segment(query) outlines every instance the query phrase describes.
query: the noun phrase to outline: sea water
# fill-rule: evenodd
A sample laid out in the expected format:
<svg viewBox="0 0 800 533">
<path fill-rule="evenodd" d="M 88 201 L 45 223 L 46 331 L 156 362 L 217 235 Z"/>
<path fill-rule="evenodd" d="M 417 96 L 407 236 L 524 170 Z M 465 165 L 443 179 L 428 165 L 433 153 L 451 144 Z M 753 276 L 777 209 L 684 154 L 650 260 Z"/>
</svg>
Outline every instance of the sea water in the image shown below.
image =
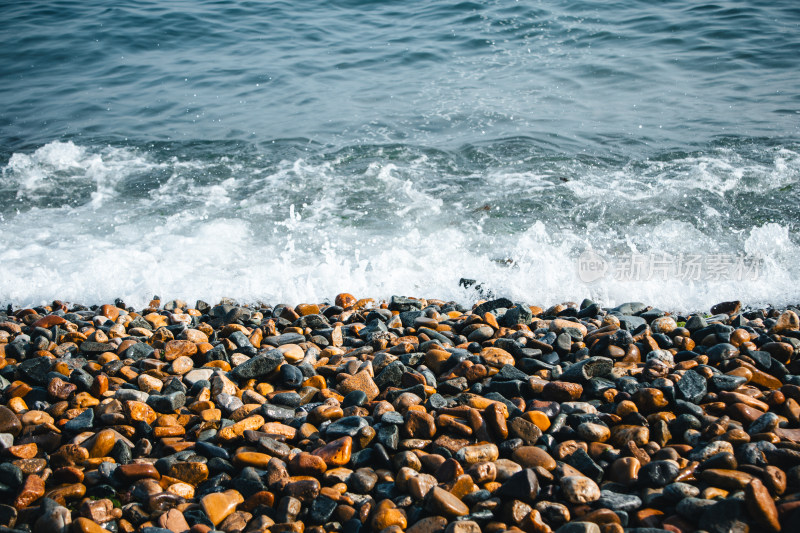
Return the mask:
<svg viewBox="0 0 800 533">
<path fill-rule="evenodd" d="M 56 299 L 99 304 L 118 297 L 139 307 L 152 297 L 280 303 L 331 300 L 339 291 L 380 298 L 397 294 L 469 301 L 494 294 L 541 306 L 588 297 L 608 305 L 637 300 L 671 310 L 697 311 L 723 300 L 738 299 L 750 305 L 787 305 L 800 303 L 800 4 L 793 1 L 652 2 L 528 1 L 152 1 L 44 1 L 0 3 L 0 303 L 39 304 Z"/>
</svg>

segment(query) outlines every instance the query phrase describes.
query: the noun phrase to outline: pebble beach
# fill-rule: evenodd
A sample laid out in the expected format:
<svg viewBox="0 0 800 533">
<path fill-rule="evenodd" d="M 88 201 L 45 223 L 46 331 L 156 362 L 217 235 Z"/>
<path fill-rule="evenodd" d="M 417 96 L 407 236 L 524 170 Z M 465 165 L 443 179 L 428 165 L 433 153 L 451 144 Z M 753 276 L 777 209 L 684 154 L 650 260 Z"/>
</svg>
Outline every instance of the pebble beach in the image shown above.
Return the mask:
<svg viewBox="0 0 800 533">
<path fill-rule="evenodd" d="M 440 300 L 395 296 L 386 302 L 339 293 L 332 303 L 290 305 L 243 305 L 228 299 L 216 303 L 152 300 L 145 309 L 133 309 L 121 301 L 91 307 L 54 300 L 51 305 L 0 310 L 0 494 L 0 529 L 5 532 L 60 533 L 356 532 L 658 532 L 797 531 L 800 527 L 800 321 L 796 309 L 748 309 L 736 300 L 684 317 L 633 301 L 610 309 L 588 300 L 559 304 L 546 309 L 501 298 L 476 302 L 470 307 Z"/>
<path fill-rule="evenodd" d="M 0 51 L 0 111 L 0 533 L 800 533 L 800 98 L 800 2 L 748 2 L 445 1 L 199 2 L 44 0 L 0 3 Z"/>
</svg>

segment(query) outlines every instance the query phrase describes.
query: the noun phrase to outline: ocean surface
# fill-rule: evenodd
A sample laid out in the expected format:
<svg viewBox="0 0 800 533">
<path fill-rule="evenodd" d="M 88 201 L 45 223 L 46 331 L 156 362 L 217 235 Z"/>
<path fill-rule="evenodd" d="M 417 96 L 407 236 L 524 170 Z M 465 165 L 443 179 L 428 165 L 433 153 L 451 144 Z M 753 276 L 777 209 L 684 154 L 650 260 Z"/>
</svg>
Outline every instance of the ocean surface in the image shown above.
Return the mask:
<svg viewBox="0 0 800 533">
<path fill-rule="evenodd" d="M 670 310 L 705 311 L 714 303 L 736 298 L 751 306 L 800 304 L 800 4 L 796 0 L 696 2 L 691 0 L 559 1 L 210 1 L 44 0 L 0 3 L 0 304 L 31 305 L 58 299 L 87 303 L 109 302 L 118 297 L 137 307 L 152 297 L 280 303 L 330 300 L 344 290 L 359 297 L 422 296 L 469 302 L 493 294 L 540 306 L 588 297 L 609 305 L 638 300 Z"/>
</svg>

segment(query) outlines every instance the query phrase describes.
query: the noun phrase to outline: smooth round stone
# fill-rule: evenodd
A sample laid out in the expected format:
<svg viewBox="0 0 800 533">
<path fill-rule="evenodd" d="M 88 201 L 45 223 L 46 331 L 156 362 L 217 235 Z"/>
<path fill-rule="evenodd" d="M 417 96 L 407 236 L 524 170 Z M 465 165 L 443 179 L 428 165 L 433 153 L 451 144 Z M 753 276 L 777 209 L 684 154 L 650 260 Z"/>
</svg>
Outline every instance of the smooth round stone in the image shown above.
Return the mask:
<svg viewBox="0 0 800 533">
<path fill-rule="evenodd" d="M 677 514 L 685 518 L 691 522 L 696 523 L 700 518 L 706 509 L 716 503 L 716 501 L 701 498 L 691 497 L 686 497 L 677 504 L 676 509 Z"/>
<path fill-rule="evenodd" d="M 210 368 L 199 368 L 188 371 L 183 377 L 183 381 L 190 387 L 196 383 L 202 381 L 208 381 L 213 374 L 214 370 Z"/>
<path fill-rule="evenodd" d="M 189 530 L 189 526 L 183 514 L 177 509 L 171 509 L 159 517 L 158 524 L 167 531 L 176 532 L 181 532 Z"/>
<path fill-rule="evenodd" d="M 16 437 L 20 432 L 22 428 L 22 423 L 14 412 L 4 406 L 0 406 L 0 433 L 9 433 Z"/>
<path fill-rule="evenodd" d="M 388 509 L 383 509 L 374 514 L 371 523 L 373 531 L 381 531 L 392 526 L 396 526 L 403 530 L 405 530 L 407 526 L 407 519 L 405 514 L 402 510 L 394 508 L 390 508 Z"/>
<path fill-rule="evenodd" d="M 704 510 L 698 521 L 699 529 L 707 531 L 710 533 L 721 533 L 733 531 L 747 531 L 750 518 L 747 514 L 746 505 L 742 505 L 742 500 L 730 498 L 718 501 Z"/>
<path fill-rule="evenodd" d="M 732 454 L 734 453 L 733 445 L 729 442 L 725 441 L 714 441 L 699 449 L 692 451 L 689 455 L 689 459 L 695 461 L 699 461 L 701 462 L 718 453 L 725 452 Z"/>
<path fill-rule="evenodd" d="M 438 483 L 435 477 L 429 474 L 419 474 L 409 479 L 407 483 L 408 487 L 408 493 L 418 500 L 421 500 L 425 498 L 430 490 Z"/>
<path fill-rule="evenodd" d="M 286 386 L 294 388 L 299 387 L 303 383 L 304 379 L 302 372 L 299 368 L 288 364 L 285 364 L 280 367 L 280 379 Z"/>
<path fill-rule="evenodd" d="M 291 471 L 294 475 L 313 476 L 319 476 L 327 470 L 327 466 L 325 462 L 321 457 L 306 452 L 302 452 L 293 456 L 288 465 Z"/>
<path fill-rule="evenodd" d="M 686 498 L 696 498 L 700 493 L 700 489 L 697 487 L 688 483 L 678 482 L 674 482 L 664 487 L 662 494 L 674 502 L 679 502 Z"/>
<path fill-rule="evenodd" d="M 641 464 L 637 458 L 633 457 L 623 457 L 614 461 L 610 467 L 609 476 L 610 479 L 623 484 L 629 485 L 637 481 Z"/>
<path fill-rule="evenodd" d="M 201 499 L 201 504 L 206 515 L 213 525 L 217 525 L 235 511 L 237 505 L 245 500 L 238 491 L 231 489 L 224 492 L 208 494 Z"/>
<path fill-rule="evenodd" d="M 473 445 L 462 447 L 456 453 L 456 458 L 460 462 L 470 465 L 487 461 L 494 461 L 498 459 L 499 455 L 498 447 L 493 443 L 486 443 L 488 444 Z"/>
<path fill-rule="evenodd" d="M 469 512 L 469 508 L 460 499 L 450 492 L 435 485 L 431 490 L 429 504 L 431 511 L 437 514 L 449 517 L 466 516 Z"/>
<path fill-rule="evenodd" d="M 541 467 L 549 471 L 555 469 L 557 465 L 555 459 L 544 450 L 536 446 L 522 446 L 513 451 L 512 456 L 513 460 L 526 468 Z"/>
<path fill-rule="evenodd" d="M 13 446 L 14 440 L 14 436 L 10 433 L 0 433 L 0 448 L 8 448 Z"/>
<path fill-rule="evenodd" d="M 649 442 L 649 430 L 647 427 L 632 425 L 619 425 L 611 428 L 611 440 L 613 444 L 619 447 L 625 447 L 629 441 L 639 446 L 643 446 Z"/>
<path fill-rule="evenodd" d="M 348 393 L 344 398 L 341 404 L 342 408 L 361 406 L 363 406 L 368 400 L 367 394 L 364 392 L 359 390 L 355 390 Z"/>
<path fill-rule="evenodd" d="M 496 481 L 501 482 L 505 481 L 515 474 L 523 469 L 517 462 L 503 458 L 495 461 L 494 463 L 497 470 Z"/>
<path fill-rule="evenodd" d="M 62 506 L 57 506 L 47 511 L 37 519 L 33 528 L 35 532 L 58 533 L 67 533 L 72 522 L 71 514 L 69 510 Z"/>
<path fill-rule="evenodd" d="M 633 400 L 634 402 L 642 413 L 650 413 L 655 412 L 667 407 L 669 405 L 669 401 L 665 398 L 664 394 L 660 389 L 652 388 L 641 388 L 633 396 Z"/>
<path fill-rule="evenodd" d="M 345 436 L 354 437 L 358 434 L 361 429 L 369 425 L 365 418 L 357 416 L 350 416 L 341 418 L 332 423 L 325 428 L 325 431 L 328 436 L 336 438 Z"/>
<path fill-rule="evenodd" d="M 714 363 L 718 363 L 732 358 L 739 354 L 739 349 L 729 343 L 719 343 L 707 349 L 706 352 L 710 362 Z"/>
<path fill-rule="evenodd" d="M 159 392 L 163 386 L 163 382 L 159 379 L 155 377 L 145 374 L 141 374 L 137 379 L 137 384 L 139 389 L 149 394 L 155 392 Z"/>
<path fill-rule="evenodd" d="M 287 407 L 270 403 L 266 403 L 261 406 L 259 411 L 264 417 L 267 420 L 273 420 L 283 422 L 287 422 L 293 420 L 296 412 L 294 408 Z"/>
<path fill-rule="evenodd" d="M 386 411 L 381 417 L 381 422 L 389 424 L 402 425 L 406 422 L 402 414 L 396 411 Z"/>
<path fill-rule="evenodd" d="M 480 326 L 470 333 L 467 337 L 468 341 L 473 342 L 477 342 L 479 343 L 492 338 L 494 334 L 494 329 L 489 326 Z"/>
<path fill-rule="evenodd" d="M 422 470 L 422 465 L 418 456 L 411 451 L 404 451 L 396 454 L 392 459 L 394 468 L 399 471 L 402 468 L 406 467 L 418 472 Z"/>
<path fill-rule="evenodd" d="M 24 478 L 22 470 L 17 466 L 8 462 L 0 463 L 0 483 L 15 490 L 23 484 Z"/>
<path fill-rule="evenodd" d="M 671 332 L 677 328 L 677 324 L 673 317 L 667 316 L 657 318 L 651 322 L 650 326 L 652 330 L 656 333 L 660 333 L 667 334 Z"/>
<path fill-rule="evenodd" d="M 749 513 L 761 526 L 773 531 L 777 531 L 782 528 L 778 519 L 778 512 L 774 501 L 767 488 L 756 478 L 751 481 L 745 488 L 745 500 Z"/>
<path fill-rule="evenodd" d="M 751 424 L 747 431 L 751 435 L 755 435 L 761 433 L 773 432 L 778 426 L 780 419 L 777 414 L 771 412 L 767 412 Z"/>
<path fill-rule="evenodd" d="M 728 490 L 743 490 L 755 477 L 745 472 L 729 469 L 708 469 L 701 472 L 699 478 L 714 487 L 717 487 Z"/>
<path fill-rule="evenodd" d="M 234 455 L 234 461 L 238 464 L 245 466 L 251 466 L 256 468 L 265 469 L 271 457 L 267 454 L 256 452 L 244 451 Z"/>
<path fill-rule="evenodd" d="M 22 472 L 27 475 L 41 472 L 45 469 L 47 465 L 47 461 L 42 458 L 33 458 L 29 459 L 24 459 L 15 461 L 15 465 L 19 467 Z"/>
<path fill-rule="evenodd" d="M 284 495 L 296 498 L 302 502 L 311 502 L 319 495 L 321 486 L 319 481 L 315 479 L 305 479 L 288 483 L 284 488 Z"/>
<path fill-rule="evenodd" d="M 83 517 L 79 517 L 75 519 L 72 525 L 72 530 L 76 533 L 103 533 L 107 531 L 102 527 L 91 520 L 87 518 Z"/>
<path fill-rule="evenodd" d="M 736 458 L 733 454 L 726 452 L 721 452 L 711 456 L 700 463 L 700 470 L 711 469 L 727 469 L 734 470 L 738 468 L 738 463 Z"/>
<path fill-rule="evenodd" d="M 411 438 L 430 439 L 436 434 L 436 427 L 434 418 L 429 414 L 416 411 L 407 411 L 405 418 L 405 422 L 404 426 L 406 431 Z"/>
<path fill-rule="evenodd" d="M 43 411 L 34 410 L 30 410 L 21 415 L 19 418 L 23 425 L 53 424 L 55 420 L 47 413 Z"/>
<path fill-rule="evenodd" d="M 125 479 L 129 481 L 133 481 L 141 479 L 153 479 L 158 480 L 162 477 L 153 464 L 139 463 L 132 463 L 127 465 L 121 465 L 117 468 L 116 472 Z"/>
<path fill-rule="evenodd" d="M 86 493 L 86 486 L 81 483 L 73 483 L 75 484 L 70 484 L 56 488 L 46 493 L 46 497 L 61 503 L 65 503 L 66 500 L 75 500 L 83 497 Z"/>
<path fill-rule="evenodd" d="M 516 437 L 521 438 L 525 444 L 534 445 L 542 435 L 541 429 L 533 422 L 521 417 L 515 417 L 517 418 L 512 418 L 508 424 L 509 432 Z"/>
<path fill-rule="evenodd" d="M 174 374 L 183 375 L 187 373 L 192 369 L 194 365 L 193 360 L 189 357 L 185 356 L 181 356 L 172 361 L 172 371 Z"/>
<path fill-rule="evenodd" d="M 584 440 L 590 442 L 604 442 L 610 438 L 611 433 L 609 428 L 602 424 L 588 422 L 584 422 L 577 427 L 576 430 L 579 436 Z"/>
<path fill-rule="evenodd" d="M 581 521 L 572 521 L 558 528 L 557 533 L 600 533 L 601 531 L 600 527 L 593 522 Z"/>
<path fill-rule="evenodd" d="M 271 399 L 271 403 L 283 406 L 295 408 L 300 407 L 303 402 L 303 400 L 300 395 L 296 392 L 282 392 L 274 394 Z"/>
<path fill-rule="evenodd" d="M 489 428 L 495 436 L 501 439 L 506 439 L 508 436 L 508 431 L 507 422 L 502 407 L 498 404 L 495 403 L 485 408 L 483 412 L 483 418 Z"/>
<path fill-rule="evenodd" d="M 562 491 L 568 501 L 575 504 L 588 503 L 598 500 L 601 496 L 601 492 L 597 484 L 592 480 L 584 476 L 568 476 L 561 478 L 560 483 Z"/>
<path fill-rule="evenodd" d="M 583 388 L 580 384 L 563 381 L 551 381 L 546 384 L 542 391 L 542 397 L 545 399 L 560 402 L 574 401 L 579 399 L 583 392 Z"/>
<path fill-rule="evenodd" d="M 196 486 L 206 480 L 209 475 L 209 469 L 206 463 L 194 462 L 177 462 L 169 470 L 169 476 L 178 479 L 194 486 Z"/>
<path fill-rule="evenodd" d="M 348 489 L 357 494 L 368 494 L 373 488 L 378 481 L 378 475 L 370 468 L 361 468 L 354 471 L 347 481 Z"/>
<path fill-rule="evenodd" d="M 311 452 L 316 456 L 320 456 L 329 468 L 333 468 L 345 465 L 350 462 L 352 451 L 353 440 L 348 435 L 335 440 Z"/>
</svg>

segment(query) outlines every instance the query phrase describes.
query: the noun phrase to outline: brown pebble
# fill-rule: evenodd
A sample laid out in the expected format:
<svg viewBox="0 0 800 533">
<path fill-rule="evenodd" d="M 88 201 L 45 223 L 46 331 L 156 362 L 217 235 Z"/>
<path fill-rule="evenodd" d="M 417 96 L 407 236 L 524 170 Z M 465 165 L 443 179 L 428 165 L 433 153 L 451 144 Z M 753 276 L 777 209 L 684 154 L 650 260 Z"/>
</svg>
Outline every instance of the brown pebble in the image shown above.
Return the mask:
<svg viewBox="0 0 800 533">
<path fill-rule="evenodd" d="M 72 522 L 73 525 L 72 528 L 74 532 L 79 533 L 107 533 L 107 530 L 102 527 L 98 524 L 87 518 L 83 517 L 79 517 Z"/>
<path fill-rule="evenodd" d="M 349 463 L 352 451 L 353 439 L 349 436 L 344 436 L 314 450 L 312 453 L 317 456 L 321 457 L 328 467 L 333 468 L 345 465 Z"/>
<path fill-rule="evenodd" d="M 82 502 L 80 509 L 81 516 L 88 518 L 96 523 L 101 524 L 113 519 L 113 504 L 110 499 L 91 500 L 87 499 Z"/>
<path fill-rule="evenodd" d="M 574 504 L 579 504 L 592 502 L 597 500 L 601 497 L 600 489 L 594 481 L 584 476 L 567 476 L 560 479 L 561 488 L 567 500 Z"/>
<path fill-rule="evenodd" d="M 133 464 L 121 465 L 116 469 L 122 477 L 129 481 L 133 481 L 146 478 L 151 479 L 158 480 L 162 477 L 153 464 L 141 463 L 131 463 Z"/>
<path fill-rule="evenodd" d="M 338 384 L 338 389 L 341 394 L 345 395 L 353 391 L 358 390 L 363 391 L 367 396 L 368 402 L 373 400 L 379 395 L 380 391 L 370 375 L 364 370 L 346 378 Z"/>
<path fill-rule="evenodd" d="M 194 486 L 198 485 L 207 479 L 209 475 L 209 468 L 205 463 L 195 462 L 176 462 L 170 468 L 168 474 L 169 476 L 180 480 Z"/>
<path fill-rule="evenodd" d="M 31 474 L 25 480 L 13 504 L 16 509 L 23 509 L 40 498 L 45 495 L 45 484 L 43 480 L 39 475 Z"/>
<path fill-rule="evenodd" d="M 16 437 L 22 429 L 22 425 L 17 415 L 5 406 L 0 405 L 0 433 L 9 433 Z"/>
<path fill-rule="evenodd" d="M 321 486 L 319 481 L 315 479 L 304 479 L 287 483 L 284 488 L 284 495 L 296 498 L 302 502 L 309 503 L 319 496 Z"/>
<path fill-rule="evenodd" d="M 745 502 L 748 510 L 759 525 L 766 528 L 771 531 L 781 531 L 781 526 L 778 519 L 778 512 L 775 503 L 766 487 L 756 478 L 750 481 L 744 488 L 745 494 Z"/>
<path fill-rule="evenodd" d="M 201 504 L 209 520 L 216 526 L 235 511 L 237 505 L 244 501 L 242 495 L 237 491 L 232 488 L 224 492 L 208 494 L 201 499 Z"/>
<path fill-rule="evenodd" d="M 432 489 L 429 498 L 429 508 L 433 513 L 443 515 L 447 517 L 454 517 L 467 515 L 470 509 L 461 500 L 451 493 L 437 486 Z"/>
<path fill-rule="evenodd" d="M 429 439 L 433 438 L 436 432 L 436 426 L 434 418 L 429 414 L 425 412 L 411 411 L 407 411 L 404 417 L 405 421 L 404 428 L 409 437 L 414 438 Z"/>
<path fill-rule="evenodd" d="M 321 476 L 327 469 L 326 463 L 322 457 L 305 452 L 301 452 L 292 457 L 288 464 L 289 469 L 294 475 L 315 476 Z"/>
<path fill-rule="evenodd" d="M 401 509 L 391 508 L 380 510 L 374 515 L 371 521 L 371 525 L 374 531 L 381 531 L 391 526 L 398 526 L 402 529 L 407 528 L 407 519 L 405 514 Z"/>
<path fill-rule="evenodd" d="M 583 388 L 580 384 L 560 381 L 551 381 L 545 385 L 542 394 L 544 399 L 560 402 L 575 401 L 579 399 L 583 392 Z"/>
<path fill-rule="evenodd" d="M 633 457 L 623 457 L 614 461 L 610 468 L 609 477 L 613 480 L 626 485 L 630 485 L 636 482 L 638 478 L 638 474 L 641 464 L 637 458 Z"/>
<path fill-rule="evenodd" d="M 513 451 L 512 459 L 527 469 L 538 466 L 550 471 L 556 468 L 556 462 L 551 455 L 542 449 L 535 446 L 522 446 Z"/>
<path fill-rule="evenodd" d="M 713 486 L 729 490 L 742 490 L 755 478 L 750 474 L 735 470 L 727 469 L 708 469 L 700 472 L 700 479 Z"/>
</svg>

